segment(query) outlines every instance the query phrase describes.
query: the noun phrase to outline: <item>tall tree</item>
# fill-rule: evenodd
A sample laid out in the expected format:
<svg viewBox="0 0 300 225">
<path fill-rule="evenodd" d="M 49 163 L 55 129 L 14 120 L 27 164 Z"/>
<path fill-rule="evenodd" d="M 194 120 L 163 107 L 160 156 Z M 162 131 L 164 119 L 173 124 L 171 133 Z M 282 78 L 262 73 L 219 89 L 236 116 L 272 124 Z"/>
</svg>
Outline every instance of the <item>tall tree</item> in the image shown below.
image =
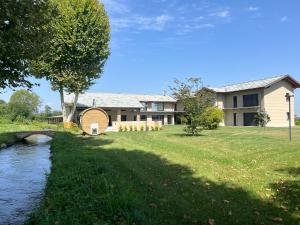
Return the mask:
<svg viewBox="0 0 300 225">
<path fill-rule="evenodd" d="M 53 38 L 45 53 L 34 63 L 33 72 L 39 76 L 44 77 L 51 82 L 52 89 L 59 91 L 60 95 L 62 111 L 65 123 L 72 120 L 76 107 L 78 95 L 86 90 L 93 84 L 95 79 L 99 78 L 102 74 L 104 65 L 110 53 L 109 47 L 110 31 L 109 20 L 103 5 L 97 0 L 52 0 L 57 4 L 58 16 L 52 21 L 51 26 L 53 30 Z M 64 97 L 64 92 L 70 93 L 74 93 L 74 99 L 71 110 L 67 112 Z"/>
<path fill-rule="evenodd" d="M 19 116 L 29 119 L 32 119 L 35 114 L 38 113 L 38 109 L 41 103 L 40 98 L 37 94 L 31 92 L 26 90 L 19 90 L 14 92 L 12 96 L 11 96 L 8 104 L 10 113 L 12 120 L 16 119 Z"/>
<path fill-rule="evenodd" d="M 0 91 L 7 87 L 14 88 L 18 86 L 28 87 L 30 88 L 33 84 L 28 79 L 30 61 L 40 55 L 46 42 L 50 34 L 48 24 L 51 18 L 50 4 L 48 0 L 1 0 L 0 9 Z"/>
<path fill-rule="evenodd" d="M 216 97 L 215 93 L 209 89 L 203 88 L 203 84 L 201 78 L 197 78 L 189 77 L 185 81 L 181 81 L 177 79 L 174 81 L 174 85 L 171 89 L 175 98 L 183 104 L 186 118 L 189 124 L 184 128 L 186 132 L 194 135 L 198 134 L 203 128 L 202 124 L 203 120 L 202 115 L 208 107 L 212 107 L 215 103 Z"/>
</svg>

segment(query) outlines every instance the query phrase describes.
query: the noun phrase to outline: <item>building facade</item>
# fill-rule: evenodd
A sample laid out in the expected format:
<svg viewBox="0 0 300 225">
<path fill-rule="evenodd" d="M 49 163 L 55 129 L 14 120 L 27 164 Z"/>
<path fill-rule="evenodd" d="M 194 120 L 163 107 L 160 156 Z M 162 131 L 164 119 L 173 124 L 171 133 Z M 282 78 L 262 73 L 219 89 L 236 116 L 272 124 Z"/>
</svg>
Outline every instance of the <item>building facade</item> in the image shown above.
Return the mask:
<svg viewBox="0 0 300 225">
<path fill-rule="evenodd" d="M 138 125 L 142 124 L 147 125 L 157 124 L 162 125 L 175 124 L 175 115 L 180 112 L 177 109 L 177 101 L 170 96 L 160 95 L 127 94 L 121 93 L 85 93 L 79 95 L 76 111 L 74 117 L 74 121 L 79 124 L 80 124 L 81 113 L 88 108 L 93 107 L 98 107 L 104 110 L 107 114 L 109 118 L 109 127 L 112 127 L 115 131 L 121 124 Z M 69 95 L 65 95 L 65 100 L 67 103 L 71 103 L 75 96 L 71 94 Z"/>
<path fill-rule="evenodd" d="M 266 112 L 270 117 L 270 121 L 266 126 L 273 127 L 287 127 L 289 124 L 289 116 L 294 127 L 295 123 L 294 90 L 300 87 L 299 83 L 289 75 L 285 75 L 259 80 L 246 82 L 238 84 L 229 85 L 219 88 L 208 88 L 216 92 L 217 96 L 216 106 L 224 110 L 224 121 L 222 125 L 229 126 L 256 126 L 254 118 L 257 112 Z M 286 96 L 287 93 L 293 97 L 290 98 L 291 104 L 291 114 L 289 114 L 289 102 Z"/>
</svg>

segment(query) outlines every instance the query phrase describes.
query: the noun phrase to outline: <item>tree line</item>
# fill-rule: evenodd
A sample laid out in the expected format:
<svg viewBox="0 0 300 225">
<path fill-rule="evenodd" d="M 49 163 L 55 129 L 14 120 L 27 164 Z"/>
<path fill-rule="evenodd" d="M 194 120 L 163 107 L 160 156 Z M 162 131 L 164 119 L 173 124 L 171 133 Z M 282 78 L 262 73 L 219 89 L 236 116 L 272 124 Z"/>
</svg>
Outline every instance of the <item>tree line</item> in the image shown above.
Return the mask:
<svg viewBox="0 0 300 225">
<path fill-rule="evenodd" d="M 49 105 L 44 105 L 44 109 L 40 110 L 41 102 L 42 104 L 40 97 L 36 94 L 32 92 L 25 90 L 19 90 L 14 92 L 10 98 L 8 102 L 0 99 L 0 120 L 16 122 L 26 122 L 34 120 L 43 121 L 47 119 L 48 117 L 53 116 L 61 115 L 61 111 L 57 111 L 52 109 Z"/>
</svg>

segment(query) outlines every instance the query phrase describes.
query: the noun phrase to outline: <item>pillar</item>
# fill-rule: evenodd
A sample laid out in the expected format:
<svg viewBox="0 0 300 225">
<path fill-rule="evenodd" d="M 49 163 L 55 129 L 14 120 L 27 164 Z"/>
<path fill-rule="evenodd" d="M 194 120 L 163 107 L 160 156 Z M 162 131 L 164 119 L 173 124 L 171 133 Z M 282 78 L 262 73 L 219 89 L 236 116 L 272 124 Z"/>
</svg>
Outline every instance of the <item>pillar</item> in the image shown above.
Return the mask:
<svg viewBox="0 0 300 225">
<path fill-rule="evenodd" d="M 117 122 L 121 122 L 121 110 L 119 108 L 117 111 Z"/>
</svg>

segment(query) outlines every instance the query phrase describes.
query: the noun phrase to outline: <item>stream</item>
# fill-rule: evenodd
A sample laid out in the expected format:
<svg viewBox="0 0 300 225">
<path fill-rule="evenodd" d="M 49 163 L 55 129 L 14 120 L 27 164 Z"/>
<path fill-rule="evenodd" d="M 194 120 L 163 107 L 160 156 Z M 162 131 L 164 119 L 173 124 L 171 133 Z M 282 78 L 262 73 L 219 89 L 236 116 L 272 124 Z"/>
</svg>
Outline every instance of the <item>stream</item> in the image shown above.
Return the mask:
<svg viewBox="0 0 300 225">
<path fill-rule="evenodd" d="M 18 143 L 6 149 L 0 150 L 0 225 L 18 225 L 23 223 L 38 205 L 43 196 L 46 180 L 46 175 L 50 172 L 51 162 L 49 158 L 50 156 L 50 143 L 51 138 L 43 135 L 33 135 L 26 139 L 26 143 Z"/>
</svg>

